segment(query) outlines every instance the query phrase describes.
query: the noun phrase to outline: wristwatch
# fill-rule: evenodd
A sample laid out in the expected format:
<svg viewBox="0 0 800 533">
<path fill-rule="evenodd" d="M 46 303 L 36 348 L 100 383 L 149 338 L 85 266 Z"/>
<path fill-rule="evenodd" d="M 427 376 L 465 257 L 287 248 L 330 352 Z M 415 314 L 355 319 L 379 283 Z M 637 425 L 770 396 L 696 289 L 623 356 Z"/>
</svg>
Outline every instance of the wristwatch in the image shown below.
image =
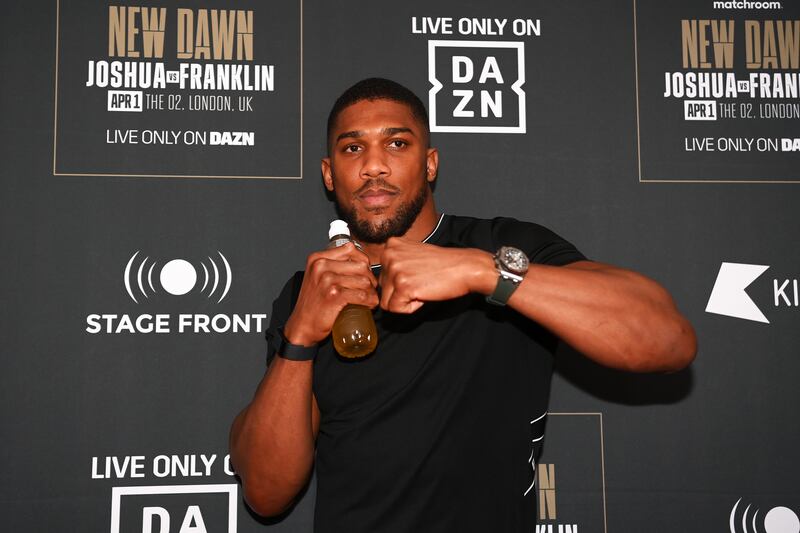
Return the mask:
<svg viewBox="0 0 800 533">
<path fill-rule="evenodd" d="M 498 282 L 493 293 L 485 298 L 488 303 L 501 306 L 505 305 L 524 277 L 529 267 L 529 260 L 526 254 L 522 251 L 516 248 L 508 246 L 503 246 L 498 250 L 494 256 L 495 265 L 498 271 Z"/>
<path fill-rule="evenodd" d="M 277 328 L 272 328 L 267 331 L 267 335 L 269 344 L 274 350 L 277 355 L 285 359 L 296 361 L 304 361 L 313 360 L 317 354 L 319 348 L 318 344 L 307 346 L 299 345 L 290 343 L 285 337 L 282 326 Z"/>
</svg>

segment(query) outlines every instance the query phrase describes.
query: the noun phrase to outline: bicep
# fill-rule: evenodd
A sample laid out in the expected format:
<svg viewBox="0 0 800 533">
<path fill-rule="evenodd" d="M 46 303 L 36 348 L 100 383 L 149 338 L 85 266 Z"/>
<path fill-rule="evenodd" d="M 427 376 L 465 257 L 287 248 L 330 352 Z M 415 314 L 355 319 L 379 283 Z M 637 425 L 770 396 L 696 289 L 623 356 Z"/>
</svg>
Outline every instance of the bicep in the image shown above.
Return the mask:
<svg viewBox="0 0 800 533">
<path fill-rule="evenodd" d="M 563 264 L 563 268 L 567 268 L 579 270 L 593 271 L 600 270 L 606 270 L 612 268 L 617 268 L 606 264 L 598 262 L 586 260 L 580 260 L 564 265 Z"/>
<path fill-rule="evenodd" d="M 615 288 L 615 292 L 621 296 L 627 295 L 631 297 L 645 297 L 648 301 L 657 303 L 660 308 L 674 308 L 675 304 L 671 296 L 663 286 L 651 278 L 635 271 L 603 263 L 585 260 L 581 260 L 563 266 L 563 268 L 585 272 L 593 272 L 598 274 L 591 274 L 592 278 L 597 282 L 604 280 Z"/>
</svg>

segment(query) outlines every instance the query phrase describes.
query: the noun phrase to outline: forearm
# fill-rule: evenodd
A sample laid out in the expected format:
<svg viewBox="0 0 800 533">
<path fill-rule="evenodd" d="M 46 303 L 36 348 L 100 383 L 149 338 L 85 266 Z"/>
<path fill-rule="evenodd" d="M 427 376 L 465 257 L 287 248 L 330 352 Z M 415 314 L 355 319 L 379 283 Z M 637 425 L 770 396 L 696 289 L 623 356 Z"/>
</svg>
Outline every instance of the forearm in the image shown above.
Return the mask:
<svg viewBox="0 0 800 533">
<path fill-rule="evenodd" d="M 276 357 L 258 388 L 252 401 L 236 418 L 231 429 L 230 442 L 231 458 L 236 472 L 241 477 L 246 500 L 253 510 L 263 515 L 277 515 L 291 504 L 310 476 L 314 454 L 314 434 L 312 416 L 312 382 L 313 362 L 295 362 Z"/>
<path fill-rule="evenodd" d="M 666 290 L 653 280 L 634 272 L 598 263 L 582 262 L 564 267 L 533 264 L 508 303 L 510 307 L 545 327 L 586 356 L 603 365 L 624 370 L 643 372 L 656 371 L 673 371 L 684 367 L 690 363 L 696 351 L 696 340 L 693 328 L 678 311 Z M 480 292 L 491 293 L 497 280 L 497 271 L 490 268 L 488 273 L 483 275 Z"/>
</svg>

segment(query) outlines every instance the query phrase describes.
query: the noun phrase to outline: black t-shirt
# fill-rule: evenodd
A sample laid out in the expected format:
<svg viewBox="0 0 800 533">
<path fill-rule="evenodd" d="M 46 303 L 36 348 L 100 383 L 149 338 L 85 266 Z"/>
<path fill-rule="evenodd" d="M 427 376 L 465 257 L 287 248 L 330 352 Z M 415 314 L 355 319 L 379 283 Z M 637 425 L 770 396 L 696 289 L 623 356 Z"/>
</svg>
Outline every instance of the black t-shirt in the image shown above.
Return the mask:
<svg viewBox="0 0 800 533">
<path fill-rule="evenodd" d="M 428 302 L 410 316 L 374 310 L 379 346 L 371 355 L 357 361 L 340 358 L 329 340 L 322 345 L 314 365 L 313 390 L 322 414 L 316 454 L 317 490 L 314 532 L 529 532 L 535 530 L 536 512 L 533 464 L 543 437 L 556 337 L 510 308 L 489 305 L 483 295 L 474 294 L 443 302 Z M 523 249 L 533 263 L 564 265 L 585 258 L 573 246 L 544 227 L 507 218 L 490 220 L 444 215 L 426 242 L 440 246 L 479 248 L 493 253 L 503 244 Z M 271 328 L 285 324 L 299 292 L 303 274 L 299 272 L 288 282 L 273 306 Z"/>
</svg>

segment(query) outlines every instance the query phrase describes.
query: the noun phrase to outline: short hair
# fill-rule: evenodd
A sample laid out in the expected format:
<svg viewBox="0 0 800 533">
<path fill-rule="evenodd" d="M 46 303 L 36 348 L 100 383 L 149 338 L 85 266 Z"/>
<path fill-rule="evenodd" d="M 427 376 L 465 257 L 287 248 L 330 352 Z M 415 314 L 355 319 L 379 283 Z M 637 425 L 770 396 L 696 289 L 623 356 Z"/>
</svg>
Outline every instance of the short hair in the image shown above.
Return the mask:
<svg viewBox="0 0 800 533">
<path fill-rule="evenodd" d="M 383 99 L 397 102 L 408 106 L 414 116 L 423 128 L 426 140 L 430 137 L 427 111 L 419 97 L 406 87 L 394 81 L 382 78 L 368 78 L 360 81 L 350 87 L 341 94 L 334 104 L 329 114 L 327 124 L 327 143 L 330 148 L 330 138 L 334 124 L 341 112 L 349 106 L 364 100 L 370 101 Z"/>
</svg>

